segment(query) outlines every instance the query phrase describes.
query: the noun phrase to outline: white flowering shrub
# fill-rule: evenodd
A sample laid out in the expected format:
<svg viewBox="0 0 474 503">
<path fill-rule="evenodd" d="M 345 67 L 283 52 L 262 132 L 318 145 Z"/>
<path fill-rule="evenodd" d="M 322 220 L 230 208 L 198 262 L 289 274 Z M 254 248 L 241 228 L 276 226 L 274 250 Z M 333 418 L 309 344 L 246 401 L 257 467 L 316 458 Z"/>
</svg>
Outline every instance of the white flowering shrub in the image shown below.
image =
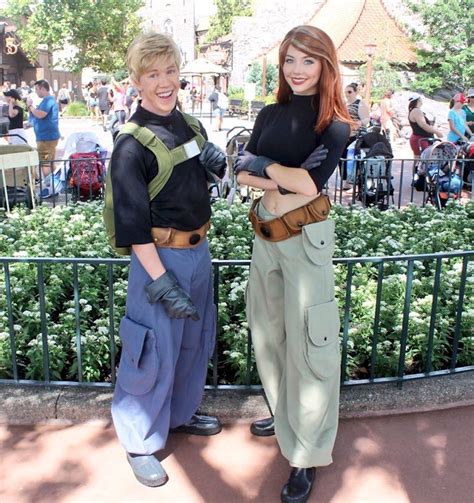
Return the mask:
<svg viewBox="0 0 474 503">
<path fill-rule="evenodd" d="M 110 341 L 109 281 L 107 265 L 78 264 L 77 289 L 75 293 L 73 264 L 49 263 L 43 265 L 45 318 L 41 320 L 39 279 L 37 265 L 25 262 L 9 264 L 12 320 L 8 318 L 5 265 L 0 268 L 0 379 L 13 376 L 10 325 L 12 323 L 19 378 L 44 379 L 42 324 L 46 324 L 48 337 L 50 380 L 79 380 L 79 353 L 83 381 L 111 381 L 111 345 L 120 346 L 117 334 L 125 303 L 128 267 L 116 264 L 113 268 L 114 308 L 113 312 L 114 336 Z M 334 206 L 332 212 L 337 232 L 335 257 L 373 257 L 468 250 L 474 250 L 474 202 L 465 205 L 449 204 L 442 213 L 431 207 L 384 211 Z M 376 377 L 397 375 L 407 280 L 407 261 L 386 261 L 381 269 L 383 273 L 378 324 L 374 335 L 379 267 L 378 263 L 354 264 L 348 312 L 347 378 L 367 378 L 372 370 Z M 101 204 L 93 202 L 54 208 L 41 207 L 31 212 L 20 209 L 0 220 L 0 257 L 58 257 L 109 258 L 115 256 L 107 244 L 101 213 Z M 248 326 L 246 321 L 244 296 L 248 275 L 248 266 L 231 265 L 219 268 L 219 296 L 218 371 L 220 384 L 258 382 L 253 354 L 248 369 Z M 428 367 L 428 340 L 434 295 L 436 260 L 414 262 L 404 371 L 408 373 L 425 372 Z M 452 356 L 462 272 L 462 257 L 442 259 L 437 296 L 431 368 L 437 370 L 449 368 Z M 224 200 L 213 204 L 212 228 L 208 236 L 213 259 L 250 260 L 253 235 L 247 218 L 248 206 L 238 203 L 229 206 Z M 474 266 L 471 259 L 466 268 L 467 277 L 459 332 L 457 366 L 474 365 Z M 336 292 L 343 320 L 347 286 L 347 264 L 336 264 Z M 371 364 L 372 346 L 376 342 L 375 366 Z"/>
</svg>

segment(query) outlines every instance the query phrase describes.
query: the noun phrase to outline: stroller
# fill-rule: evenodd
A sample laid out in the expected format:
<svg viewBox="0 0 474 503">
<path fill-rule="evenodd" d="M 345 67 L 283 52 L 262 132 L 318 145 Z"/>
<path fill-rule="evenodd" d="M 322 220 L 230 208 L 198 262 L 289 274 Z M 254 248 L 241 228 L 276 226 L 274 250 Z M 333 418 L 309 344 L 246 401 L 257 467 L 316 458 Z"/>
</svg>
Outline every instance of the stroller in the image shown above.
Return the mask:
<svg viewBox="0 0 474 503">
<path fill-rule="evenodd" d="M 383 211 L 388 208 L 390 204 L 390 197 L 393 202 L 393 198 L 394 188 L 392 182 L 391 170 L 393 157 L 392 150 L 389 140 L 382 134 L 376 131 L 371 131 L 361 135 L 356 141 L 354 150 L 355 154 L 354 160 L 355 168 L 355 195 L 366 207 L 371 206 L 376 206 Z"/>
<path fill-rule="evenodd" d="M 425 194 L 424 203 L 429 202 L 441 210 L 445 206 L 448 199 L 458 199 L 462 188 L 462 178 L 455 172 L 457 168 L 455 163 L 458 153 L 458 149 L 452 142 L 435 141 L 421 152 L 420 161 L 417 168 L 418 179 L 425 180 Z"/>
<path fill-rule="evenodd" d="M 236 126 L 228 131 L 226 137 L 227 137 L 226 148 L 228 168 L 228 179 L 222 183 L 227 184 L 227 194 L 223 197 L 227 197 L 229 203 L 232 203 L 236 194 L 239 195 L 242 202 L 246 202 L 259 196 L 258 191 L 259 190 L 244 186 L 237 186 L 236 176 L 234 172 L 234 166 L 235 160 L 238 155 L 243 153 L 252 133 L 252 130 L 241 126 Z"/>
<path fill-rule="evenodd" d="M 65 145 L 65 152 L 64 156 L 68 161 L 69 166 L 67 170 L 66 177 L 67 186 L 72 192 L 73 201 L 87 201 L 103 197 L 105 177 L 105 162 L 107 155 L 107 151 L 101 147 L 97 135 L 92 132 L 77 132 L 69 136 Z"/>
</svg>

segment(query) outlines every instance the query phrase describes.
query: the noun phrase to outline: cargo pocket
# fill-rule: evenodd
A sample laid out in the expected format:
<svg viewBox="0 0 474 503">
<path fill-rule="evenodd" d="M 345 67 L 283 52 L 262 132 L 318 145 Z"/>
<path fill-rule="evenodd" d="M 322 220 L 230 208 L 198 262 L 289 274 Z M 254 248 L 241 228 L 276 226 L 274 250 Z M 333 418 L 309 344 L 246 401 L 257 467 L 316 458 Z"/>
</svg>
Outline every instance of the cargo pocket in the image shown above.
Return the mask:
<svg viewBox="0 0 474 503">
<path fill-rule="evenodd" d="M 159 365 L 159 359 L 156 336 L 153 330 L 134 321 L 127 317 L 123 317 L 120 326 L 120 336 L 122 343 L 122 349 L 117 380 L 117 384 L 126 392 L 135 395 L 143 395 L 149 392 L 157 380 Z"/>
<path fill-rule="evenodd" d="M 324 380 L 333 375 L 339 368 L 340 357 L 339 342 L 339 333 L 340 323 L 337 302 L 334 300 L 327 303 L 311 306 L 306 308 L 305 317 L 305 328 L 306 332 L 305 351 L 305 359 L 313 374 L 320 379 Z"/>
<path fill-rule="evenodd" d="M 326 220 L 324 221 L 315 223 L 304 226 L 302 234 L 303 238 L 303 246 L 305 253 L 311 262 L 317 265 L 324 265 L 330 262 L 334 253 L 335 243 L 335 224 L 334 220 Z"/>
</svg>

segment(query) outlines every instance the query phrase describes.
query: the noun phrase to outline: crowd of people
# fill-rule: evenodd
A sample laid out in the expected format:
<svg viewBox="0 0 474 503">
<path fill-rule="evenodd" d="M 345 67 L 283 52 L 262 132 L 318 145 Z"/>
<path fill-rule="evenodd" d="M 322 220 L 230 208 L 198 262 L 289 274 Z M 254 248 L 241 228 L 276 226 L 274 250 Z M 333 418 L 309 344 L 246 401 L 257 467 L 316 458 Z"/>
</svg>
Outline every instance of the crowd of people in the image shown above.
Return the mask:
<svg viewBox="0 0 474 503">
<path fill-rule="evenodd" d="M 138 104 L 138 94 L 137 90 L 127 78 L 121 81 L 117 81 L 112 77 L 109 84 L 106 79 L 94 80 L 85 85 L 83 89 L 83 96 L 91 118 L 105 130 L 113 124 L 123 125 L 136 111 Z"/>
</svg>

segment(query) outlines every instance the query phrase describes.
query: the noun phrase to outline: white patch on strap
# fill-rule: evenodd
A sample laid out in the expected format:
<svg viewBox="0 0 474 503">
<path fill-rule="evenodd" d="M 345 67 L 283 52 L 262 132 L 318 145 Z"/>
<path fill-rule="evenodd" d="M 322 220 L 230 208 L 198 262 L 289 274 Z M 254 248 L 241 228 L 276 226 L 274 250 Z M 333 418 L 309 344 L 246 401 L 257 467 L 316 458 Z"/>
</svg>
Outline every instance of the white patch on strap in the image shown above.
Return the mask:
<svg viewBox="0 0 474 503">
<path fill-rule="evenodd" d="M 188 160 L 189 159 L 196 156 L 200 154 L 201 151 L 198 144 L 196 140 L 192 140 L 192 141 L 185 143 L 183 146 L 187 155 Z"/>
</svg>

